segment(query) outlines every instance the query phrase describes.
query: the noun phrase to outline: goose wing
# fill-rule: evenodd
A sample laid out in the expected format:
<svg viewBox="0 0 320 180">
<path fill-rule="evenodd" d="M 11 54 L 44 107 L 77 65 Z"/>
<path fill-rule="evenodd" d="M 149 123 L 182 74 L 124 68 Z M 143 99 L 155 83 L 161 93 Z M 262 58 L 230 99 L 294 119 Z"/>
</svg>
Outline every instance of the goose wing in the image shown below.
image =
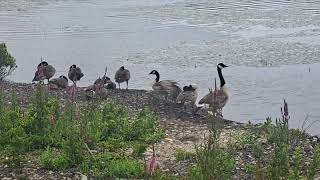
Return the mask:
<svg viewBox="0 0 320 180">
<path fill-rule="evenodd" d="M 214 99 L 213 94 L 213 93 L 210 89 L 210 92 L 203 97 L 199 102 L 199 104 L 211 104 L 212 101 L 213 103 L 213 97 Z"/>
<path fill-rule="evenodd" d="M 228 100 L 229 97 L 227 93 L 223 90 L 217 90 L 215 91 L 211 91 L 206 95 L 199 101 L 199 104 L 208 104 L 212 107 L 219 108 L 223 108 L 226 104 Z"/>
<path fill-rule="evenodd" d="M 158 91 L 167 91 L 165 92 L 169 93 L 174 90 L 174 89 L 178 87 L 177 84 L 177 82 L 169 80 L 162 80 L 164 81 L 155 82 L 153 85 L 153 90 Z"/>
<path fill-rule="evenodd" d="M 55 79 L 51 79 L 49 82 L 49 84 L 53 84 L 59 87 L 60 88 L 66 88 L 68 85 L 68 81 L 63 78 L 53 78 Z"/>
<path fill-rule="evenodd" d="M 76 67 L 77 76 L 77 80 L 80 80 L 84 75 L 79 67 Z"/>
<path fill-rule="evenodd" d="M 126 81 L 130 79 L 130 71 L 126 69 L 122 70 L 120 69 L 116 71 L 115 77 L 115 81 L 118 82 L 122 82 Z"/>
<path fill-rule="evenodd" d="M 48 66 L 43 66 L 43 73 L 45 77 L 45 78 L 49 79 L 54 76 L 55 72 L 56 72 L 55 68 L 51 65 L 46 65 Z"/>
<path fill-rule="evenodd" d="M 197 92 L 195 91 L 182 91 L 177 97 L 176 102 L 179 103 L 194 102 L 196 101 L 197 97 Z"/>
<path fill-rule="evenodd" d="M 77 68 L 71 68 L 69 71 L 68 76 L 70 80 L 75 81 L 79 81 L 84 75 L 79 67 L 75 67 Z"/>
</svg>

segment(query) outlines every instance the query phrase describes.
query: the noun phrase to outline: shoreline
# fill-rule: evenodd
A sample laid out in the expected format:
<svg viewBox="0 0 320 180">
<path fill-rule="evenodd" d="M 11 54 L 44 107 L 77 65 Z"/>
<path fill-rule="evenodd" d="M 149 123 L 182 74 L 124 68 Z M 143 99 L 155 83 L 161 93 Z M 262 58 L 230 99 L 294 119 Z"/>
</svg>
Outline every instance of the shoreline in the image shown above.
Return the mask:
<svg viewBox="0 0 320 180">
<path fill-rule="evenodd" d="M 186 121 L 197 122 L 206 124 L 213 119 L 205 110 L 201 109 L 198 116 L 192 116 L 188 110 L 185 111 L 182 106 L 174 103 L 157 98 L 153 95 L 152 90 L 136 89 L 116 89 L 114 90 L 108 90 L 106 100 L 111 100 L 126 108 L 129 111 L 136 111 L 141 110 L 144 108 L 149 108 L 153 111 L 159 116 L 166 116 L 166 118 L 179 120 Z M 8 91 L 17 93 L 17 99 L 20 99 L 20 105 L 25 108 L 29 102 L 30 103 L 32 99 L 33 92 L 36 88 L 36 84 L 32 83 L 24 83 L 9 81 L 0 82 L 0 90 L 4 91 L 5 100 L 9 100 L 10 95 Z M 65 89 L 61 90 L 48 90 L 49 93 L 60 100 L 61 100 L 62 104 L 68 100 L 68 96 Z M 85 92 L 85 87 L 77 87 L 77 94 L 76 101 L 80 103 L 87 103 L 90 98 L 88 98 Z M 231 120 L 220 118 L 215 117 L 214 119 L 219 121 L 226 125 L 234 125 L 239 126 L 247 124 Z"/>
</svg>

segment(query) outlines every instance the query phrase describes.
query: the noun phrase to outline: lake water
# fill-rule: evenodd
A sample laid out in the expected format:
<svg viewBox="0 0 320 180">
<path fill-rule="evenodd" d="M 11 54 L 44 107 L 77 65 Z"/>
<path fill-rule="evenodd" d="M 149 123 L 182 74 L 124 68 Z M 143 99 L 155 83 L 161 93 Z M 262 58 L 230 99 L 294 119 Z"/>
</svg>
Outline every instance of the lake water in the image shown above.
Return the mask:
<svg viewBox="0 0 320 180">
<path fill-rule="evenodd" d="M 283 98 L 287 100 L 291 117 L 290 122 L 291 127 L 300 127 L 307 116 L 309 123 L 320 120 L 320 2 L 315 0 L 179 0 L 51 0 L 0 0 L 0 41 L 6 42 L 11 53 L 16 57 L 19 67 L 9 79 L 19 82 L 31 82 L 35 68 L 41 57 L 56 67 L 57 75 L 66 74 L 71 63 L 79 65 L 86 75 L 81 81 L 80 86 L 90 85 L 97 77 L 102 75 L 106 64 L 109 70 L 108 75 L 112 77 L 121 64 L 131 70 L 132 77 L 129 88 L 150 89 L 154 77 L 147 75 L 151 70 L 156 69 L 161 73 L 161 79 L 177 80 L 182 86 L 191 82 L 198 84 L 201 96 L 208 92 L 208 87 L 213 87 L 217 63 L 222 62 L 231 66 L 223 71 L 231 96 L 230 101 L 224 109 L 225 118 L 245 122 L 262 122 L 267 117 L 279 117 Z M 320 134 L 320 123 L 315 123 L 307 130 L 314 134 Z"/>
</svg>

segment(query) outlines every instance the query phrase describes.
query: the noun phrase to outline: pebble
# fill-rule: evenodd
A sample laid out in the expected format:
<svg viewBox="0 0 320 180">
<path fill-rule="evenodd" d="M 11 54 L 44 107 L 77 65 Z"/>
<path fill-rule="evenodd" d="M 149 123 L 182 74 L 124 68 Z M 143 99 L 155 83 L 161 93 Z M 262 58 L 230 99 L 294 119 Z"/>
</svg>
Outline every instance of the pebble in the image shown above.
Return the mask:
<svg viewBox="0 0 320 180">
<path fill-rule="evenodd" d="M 87 176 L 86 176 L 82 174 L 81 175 L 81 180 L 87 180 L 88 179 Z"/>
</svg>

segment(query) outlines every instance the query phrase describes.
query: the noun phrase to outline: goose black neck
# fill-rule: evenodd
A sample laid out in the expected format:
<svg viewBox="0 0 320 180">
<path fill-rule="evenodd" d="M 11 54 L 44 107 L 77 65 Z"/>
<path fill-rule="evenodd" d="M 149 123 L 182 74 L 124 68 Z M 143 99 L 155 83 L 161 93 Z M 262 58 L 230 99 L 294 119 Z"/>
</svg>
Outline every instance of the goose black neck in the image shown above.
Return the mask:
<svg viewBox="0 0 320 180">
<path fill-rule="evenodd" d="M 159 82 L 160 76 L 160 75 L 156 70 L 155 72 L 156 78 L 156 82 Z"/>
<path fill-rule="evenodd" d="M 221 88 L 226 84 L 224 78 L 222 74 L 222 71 L 218 66 L 217 69 L 220 81 L 220 86 Z"/>
</svg>

